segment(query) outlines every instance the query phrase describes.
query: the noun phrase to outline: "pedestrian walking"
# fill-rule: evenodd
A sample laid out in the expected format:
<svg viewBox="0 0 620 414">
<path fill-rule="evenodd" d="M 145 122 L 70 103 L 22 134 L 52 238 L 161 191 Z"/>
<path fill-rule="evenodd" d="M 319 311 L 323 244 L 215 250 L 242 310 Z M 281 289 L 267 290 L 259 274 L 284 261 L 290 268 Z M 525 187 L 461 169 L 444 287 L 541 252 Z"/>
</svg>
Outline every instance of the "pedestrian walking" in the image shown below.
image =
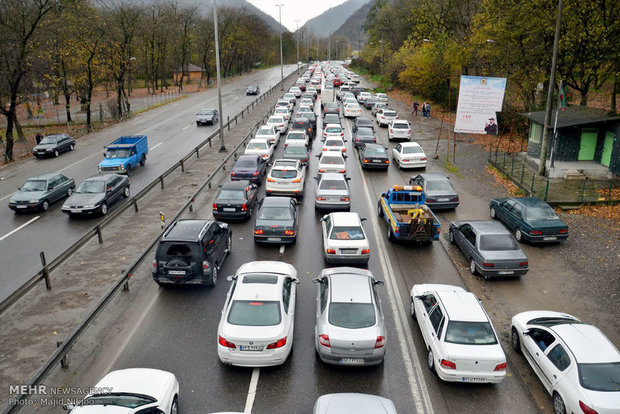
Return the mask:
<svg viewBox="0 0 620 414">
<path fill-rule="evenodd" d="M 43 135 L 39 132 L 38 132 L 35 137 L 36 142 L 36 146 L 37 144 L 38 146 L 43 138 Z"/>
<path fill-rule="evenodd" d="M 413 109 L 412 114 L 416 114 L 414 115 L 417 116 L 418 112 L 419 103 L 416 101 L 414 101 L 413 105 Z"/>
<path fill-rule="evenodd" d="M 431 107 L 429 103 L 426 103 L 426 114 L 427 118 L 431 118 Z"/>
<path fill-rule="evenodd" d="M 422 105 L 422 109 L 423 117 L 426 118 L 427 118 L 427 103 L 425 102 L 424 101 Z"/>
</svg>

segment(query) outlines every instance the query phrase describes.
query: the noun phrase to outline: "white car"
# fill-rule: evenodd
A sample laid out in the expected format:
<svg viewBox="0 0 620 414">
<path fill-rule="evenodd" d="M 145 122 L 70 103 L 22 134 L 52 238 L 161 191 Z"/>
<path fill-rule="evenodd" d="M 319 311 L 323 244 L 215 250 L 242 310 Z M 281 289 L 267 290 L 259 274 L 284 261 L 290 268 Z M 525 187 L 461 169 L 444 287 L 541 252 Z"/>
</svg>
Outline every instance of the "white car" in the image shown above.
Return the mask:
<svg viewBox="0 0 620 414">
<path fill-rule="evenodd" d="M 335 137 L 343 138 L 344 140 L 344 131 L 341 125 L 339 124 L 326 124 L 323 131 L 323 138 L 324 140 L 328 138 Z"/>
<path fill-rule="evenodd" d="M 242 265 L 233 276 L 227 277 L 232 284 L 228 292 L 218 327 L 218 341 L 217 350 L 220 361 L 225 364 L 246 367 L 261 367 L 281 365 L 286 361 L 292 349 L 293 341 L 296 297 L 297 271 L 293 266 L 287 263 L 274 261 L 254 261 Z"/>
<path fill-rule="evenodd" d="M 296 86 L 292 86 L 289 90 L 289 92 L 294 94 L 296 98 L 302 97 L 301 96 L 302 92 L 300 88 Z"/>
<path fill-rule="evenodd" d="M 275 107 L 285 107 L 290 111 L 292 111 L 294 107 L 294 106 L 289 100 L 283 99 L 281 99 L 276 102 Z"/>
<path fill-rule="evenodd" d="M 360 92 L 357 97 L 357 101 L 360 103 L 362 103 L 366 101 L 367 99 L 372 98 L 372 94 L 369 92 Z"/>
<path fill-rule="evenodd" d="M 312 114 L 313 114 L 315 118 L 313 119 L 316 119 L 316 115 L 311 107 L 310 107 L 306 105 L 300 105 L 300 106 L 297 111 L 297 117 L 301 117 L 303 118 L 305 117 L 311 119 Z"/>
<path fill-rule="evenodd" d="M 287 122 L 290 122 L 291 120 L 291 113 L 287 108 L 283 107 L 279 107 L 274 109 L 274 116 L 280 116 L 284 117 Z"/>
<path fill-rule="evenodd" d="M 552 311 L 537 310 L 519 313 L 512 318 L 511 343 L 515 352 L 523 354 L 553 399 L 554 413 L 589 413 L 608 414 L 620 412 L 620 352 L 604 334 L 596 327 L 583 322 L 571 315 Z"/>
<path fill-rule="evenodd" d="M 245 155 L 256 155 L 260 156 L 263 160 L 268 161 L 270 160 L 273 154 L 275 145 L 271 145 L 268 140 L 262 139 L 251 139 L 248 143 L 244 152 Z"/>
<path fill-rule="evenodd" d="M 407 168 L 426 168 L 427 162 L 427 157 L 422 148 L 417 142 L 406 142 L 404 143 L 400 143 L 393 148 L 392 149 L 392 159 L 395 165 L 402 169 Z"/>
<path fill-rule="evenodd" d="M 323 243 L 323 253 L 326 263 L 333 264 L 367 264 L 370 257 L 370 248 L 368 239 L 362 225 L 363 219 L 360 218 L 358 213 L 350 212 L 337 212 L 325 215 L 321 219 Z"/>
<path fill-rule="evenodd" d="M 343 116 L 346 118 L 351 118 L 358 117 L 362 115 L 362 111 L 360 105 L 356 103 L 352 104 L 346 103 L 344 106 Z"/>
<path fill-rule="evenodd" d="M 337 173 L 346 174 L 346 167 L 345 158 L 341 152 L 331 151 L 326 151 L 321 153 L 319 157 L 318 168 L 318 174 L 327 173 Z"/>
<path fill-rule="evenodd" d="M 352 74 L 350 78 L 352 82 L 359 83 L 360 81 L 359 75 L 355 74 Z"/>
<path fill-rule="evenodd" d="M 282 99 L 285 99 L 292 103 L 294 106 L 297 98 L 295 94 L 291 92 L 289 92 L 284 94 Z"/>
<path fill-rule="evenodd" d="M 506 358 L 490 319 L 475 294 L 456 286 L 437 284 L 418 284 L 413 286 L 410 296 L 411 314 L 418 322 L 428 353 L 427 363 L 430 370 L 435 371 L 440 379 L 451 382 L 489 383 L 500 383 L 506 375 Z"/>
<path fill-rule="evenodd" d="M 379 110 L 388 108 L 388 104 L 384 102 L 376 102 L 372 107 L 371 111 L 372 115 L 376 115 Z"/>
<path fill-rule="evenodd" d="M 381 126 L 387 126 L 393 121 L 398 118 L 397 112 L 391 109 L 379 109 L 376 114 L 377 123 Z"/>
<path fill-rule="evenodd" d="M 340 137 L 329 137 L 324 140 L 322 151 L 325 152 L 342 152 L 342 153 L 346 152 L 346 148 L 345 143 L 347 141 Z"/>
<path fill-rule="evenodd" d="M 279 130 L 281 134 L 286 133 L 286 132 L 288 128 L 288 122 L 283 116 L 279 115 L 274 115 L 269 117 L 266 123 L 266 125 L 270 126 L 274 126 Z"/>
<path fill-rule="evenodd" d="M 280 137 L 280 133 L 278 129 L 274 126 L 266 125 L 262 125 L 257 131 L 255 135 L 254 139 L 260 139 L 267 140 L 270 144 L 275 145 L 279 144 Z"/>
<path fill-rule="evenodd" d="M 302 197 L 305 183 L 306 167 L 298 160 L 277 160 L 280 161 L 289 161 L 288 166 L 282 162 L 275 163 L 268 173 L 266 186 L 265 190 L 267 195 L 288 195 L 296 197 Z"/>
<path fill-rule="evenodd" d="M 313 103 L 312 99 L 308 98 L 302 98 L 300 101 L 300 106 L 308 107 L 313 110 Z"/>
<path fill-rule="evenodd" d="M 309 137 L 304 130 L 290 130 L 286 137 L 284 145 L 285 148 L 294 141 L 294 145 L 298 145 L 298 143 L 302 143 L 304 145 L 309 146 Z"/>
<path fill-rule="evenodd" d="M 411 134 L 411 128 L 409 122 L 406 120 L 394 119 L 388 126 L 388 138 L 390 141 L 398 139 L 410 140 Z"/>
<path fill-rule="evenodd" d="M 352 97 L 348 97 L 344 99 L 343 99 L 342 103 L 343 107 L 346 107 L 348 105 L 359 105 L 356 98 Z"/>
<path fill-rule="evenodd" d="M 377 99 L 377 102 L 382 102 L 387 103 L 389 100 L 388 96 L 384 93 L 377 93 L 373 96 Z"/>
<path fill-rule="evenodd" d="M 145 412 L 153 413 L 178 414 L 179 384 L 174 374 L 156 369 L 136 368 L 111 371 L 99 381 L 93 388 L 94 392 L 88 395 L 77 404 L 68 404 L 63 408 L 70 410 L 71 414 L 82 414 L 112 412 L 120 414 L 140 413 Z"/>
</svg>

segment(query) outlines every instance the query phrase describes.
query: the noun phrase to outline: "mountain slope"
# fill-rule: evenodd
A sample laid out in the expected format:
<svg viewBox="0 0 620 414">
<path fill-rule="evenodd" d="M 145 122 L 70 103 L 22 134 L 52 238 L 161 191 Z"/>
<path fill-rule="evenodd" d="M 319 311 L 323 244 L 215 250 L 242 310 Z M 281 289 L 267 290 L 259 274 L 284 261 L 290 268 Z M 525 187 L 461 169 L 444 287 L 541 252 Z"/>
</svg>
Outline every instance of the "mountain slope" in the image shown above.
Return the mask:
<svg viewBox="0 0 620 414">
<path fill-rule="evenodd" d="M 328 36 L 341 27 L 346 20 L 360 8 L 371 0 L 349 0 L 338 6 L 329 9 L 320 15 L 309 20 L 302 27 L 320 36 Z"/>
<path fill-rule="evenodd" d="M 366 21 L 369 12 L 374 2 L 370 1 L 355 11 L 333 34 L 347 37 L 353 49 L 359 49 L 361 45 L 365 44 L 368 40 L 368 36 L 362 28 Z"/>
</svg>

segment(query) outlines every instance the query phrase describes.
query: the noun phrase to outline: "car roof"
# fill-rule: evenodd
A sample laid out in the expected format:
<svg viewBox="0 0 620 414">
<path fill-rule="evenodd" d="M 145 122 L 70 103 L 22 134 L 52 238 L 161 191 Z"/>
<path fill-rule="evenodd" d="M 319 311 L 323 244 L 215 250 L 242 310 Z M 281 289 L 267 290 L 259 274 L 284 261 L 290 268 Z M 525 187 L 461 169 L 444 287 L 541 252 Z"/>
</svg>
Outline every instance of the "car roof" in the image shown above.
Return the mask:
<svg viewBox="0 0 620 414">
<path fill-rule="evenodd" d="M 340 124 L 330 123 L 328 124 L 326 124 L 324 128 L 334 127 L 335 128 L 341 128 L 342 130 L 342 126 Z"/>
<path fill-rule="evenodd" d="M 373 143 L 367 143 L 365 144 L 364 145 L 364 149 L 373 149 L 371 148 L 381 149 L 385 150 L 386 149 L 382 146 L 384 145 Z"/>
<path fill-rule="evenodd" d="M 271 196 L 269 197 L 265 197 L 263 200 L 262 207 L 269 206 L 289 206 L 291 202 L 292 198 L 290 197 L 275 197 Z"/>
<path fill-rule="evenodd" d="M 441 302 L 450 320 L 466 321 L 471 322 L 485 322 L 489 320 L 477 298 L 472 292 L 456 291 L 436 291 L 434 293 Z"/>
<path fill-rule="evenodd" d="M 278 301 L 282 300 L 282 285 L 286 276 L 279 274 L 275 275 L 276 283 L 266 283 L 248 282 L 244 283 L 244 276 L 240 276 L 238 279 L 233 296 L 237 300 L 255 300 L 259 299 L 263 300 Z M 254 271 L 250 273 L 263 273 L 259 271 Z"/>
<path fill-rule="evenodd" d="M 600 330 L 594 326 L 576 321 L 574 324 L 563 324 L 554 326 L 549 328 L 554 332 L 566 343 L 579 363 L 589 363 L 620 362 L 620 353 L 604 334 Z"/>
<path fill-rule="evenodd" d="M 45 173 L 43 174 L 42 174 L 28 178 L 28 180 L 48 180 L 58 175 L 60 173 Z"/>
<path fill-rule="evenodd" d="M 495 221 L 471 220 L 473 221 L 464 221 L 472 226 L 480 235 L 499 234 L 511 234 L 504 226 L 501 222 Z"/>
<path fill-rule="evenodd" d="M 250 183 L 248 180 L 241 180 L 237 181 L 231 181 L 227 182 L 222 185 L 221 189 L 232 190 L 242 190 L 246 188 Z"/>
<path fill-rule="evenodd" d="M 322 274 L 330 278 L 331 302 L 339 302 L 372 303 L 372 295 L 369 280 L 373 275 L 367 270 L 348 267 L 336 267 L 338 268 L 325 269 Z"/>
<path fill-rule="evenodd" d="M 241 160 L 258 160 L 259 156 L 254 154 L 243 154 L 238 157 L 237 162 Z"/>
<path fill-rule="evenodd" d="M 335 212 L 330 214 L 331 215 L 332 223 L 335 227 L 336 225 L 340 226 L 354 226 L 361 225 L 361 221 L 358 213 L 352 212 Z"/>
<path fill-rule="evenodd" d="M 249 143 L 247 144 L 259 142 L 260 143 L 269 143 L 267 139 L 258 138 L 254 138 L 247 142 Z"/>
<path fill-rule="evenodd" d="M 89 177 L 83 180 L 84 181 L 105 181 L 112 176 L 116 176 L 116 174 L 99 174 L 101 175 L 97 175 Z"/>
<path fill-rule="evenodd" d="M 410 124 L 409 123 L 407 120 L 403 119 L 395 119 L 395 120 L 391 122 L 396 123 Z"/>
<path fill-rule="evenodd" d="M 190 219 L 185 219 L 183 220 L 179 220 L 172 224 L 170 228 L 163 234 L 162 240 L 171 241 L 197 241 L 201 239 L 204 229 L 212 222 L 208 220 Z"/>
</svg>

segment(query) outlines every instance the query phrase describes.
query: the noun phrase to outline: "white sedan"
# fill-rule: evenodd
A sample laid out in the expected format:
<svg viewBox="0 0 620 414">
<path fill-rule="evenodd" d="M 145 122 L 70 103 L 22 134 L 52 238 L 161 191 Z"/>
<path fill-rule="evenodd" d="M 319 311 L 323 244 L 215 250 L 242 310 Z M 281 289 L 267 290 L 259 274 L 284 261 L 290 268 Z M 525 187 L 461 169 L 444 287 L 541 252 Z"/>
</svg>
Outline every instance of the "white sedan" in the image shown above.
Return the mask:
<svg viewBox="0 0 620 414">
<path fill-rule="evenodd" d="M 411 136 L 411 128 L 409 122 L 406 120 L 394 119 L 388 127 L 388 137 L 389 141 L 400 139 L 403 139 L 409 141 Z"/>
<path fill-rule="evenodd" d="M 345 141 L 342 137 L 338 137 L 330 136 L 324 140 L 322 151 L 326 152 L 329 151 L 333 151 L 342 152 L 342 153 L 346 152 L 346 146 Z"/>
<path fill-rule="evenodd" d="M 308 107 L 311 109 L 313 109 L 313 104 L 314 106 L 312 99 L 308 98 L 302 98 L 300 101 L 300 107 L 303 106 Z"/>
<path fill-rule="evenodd" d="M 254 139 L 249 141 L 247 145 L 245 150 L 244 155 L 256 155 L 260 156 L 263 160 L 268 161 L 270 160 L 273 154 L 274 150 L 274 145 L 270 144 L 268 140 L 262 139 Z"/>
<path fill-rule="evenodd" d="M 298 160 L 278 160 L 272 167 L 268 173 L 266 186 L 265 190 L 267 195 L 288 195 L 296 197 L 302 197 L 305 183 L 306 167 Z M 290 161 L 288 164 L 282 161 Z"/>
<path fill-rule="evenodd" d="M 288 122 L 283 116 L 279 115 L 276 115 L 269 117 L 266 123 L 266 125 L 276 127 L 280 132 L 282 134 L 286 133 L 288 129 Z"/>
<path fill-rule="evenodd" d="M 96 391 L 90 394 L 76 405 L 68 404 L 64 407 L 72 414 L 113 412 L 121 414 L 140 413 L 144 412 L 155 413 L 178 414 L 179 384 L 174 374 L 156 369 L 134 368 L 114 371 L 110 372 L 97 383 L 92 389 Z"/>
<path fill-rule="evenodd" d="M 512 318 L 511 343 L 515 352 L 523 354 L 553 399 L 553 409 L 556 414 L 574 413 L 603 414 L 618 413 L 620 408 L 620 352 L 598 328 L 583 322 L 571 315 L 552 311 L 539 310 L 519 313 Z"/>
<path fill-rule="evenodd" d="M 351 118 L 358 117 L 362 115 L 362 111 L 360 105 L 356 103 L 354 104 L 345 104 L 344 107 L 343 114 L 345 118 Z"/>
<path fill-rule="evenodd" d="M 325 151 L 320 154 L 318 164 L 318 174 L 327 173 L 337 173 L 346 174 L 346 167 L 345 158 L 342 152 L 329 151 Z"/>
<path fill-rule="evenodd" d="M 391 109 L 379 109 L 376 114 L 376 118 L 377 122 L 380 126 L 387 126 L 393 121 L 398 118 L 397 112 Z"/>
<path fill-rule="evenodd" d="M 441 380 L 453 382 L 488 383 L 500 383 L 506 375 L 506 358 L 491 322 L 487 314 L 476 296 L 470 292 L 465 292 L 461 287 L 438 284 L 419 284 L 412 287 L 411 294 L 411 314 L 418 322 L 428 353 L 427 363 L 430 370 L 435 371 Z"/>
<path fill-rule="evenodd" d="M 368 239 L 362 225 L 363 219 L 360 218 L 358 213 L 350 212 L 335 212 L 323 216 L 321 220 L 323 240 L 323 250 L 324 258 L 327 263 L 346 264 L 367 264 L 370 257 L 370 248 Z"/>
<path fill-rule="evenodd" d="M 327 124 L 324 129 L 323 132 L 323 139 L 331 138 L 335 137 L 339 138 L 343 138 L 344 136 L 344 131 L 341 125 L 337 124 Z"/>
<path fill-rule="evenodd" d="M 293 129 L 288 132 L 284 144 L 285 149 L 290 143 L 294 143 L 294 145 L 301 143 L 306 146 L 309 146 L 309 137 L 304 130 L 299 130 Z"/>
<path fill-rule="evenodd" d="M 233 276 L 229 276 L 228 280 L 232 283 L 225 302 L 218 328 L 218 343 L 217 348 L 219 359 L 225 364 L 247 367 L 260 367 L 281 365 L 286 361 L 292 349 L 293 342 L 296 295 L 297 273 L 295 268 L 287 263 L 275 261 L 254 261 L 242 265 Z"/>
<path fill-rule="evenodd" d="M 296 86 L 294 86 L 289 89 L 289 92 L 294 94 L 296 98 L 302 97 L 301 96 L 302 92 L 300 88 Z"/>
<path fill-rule="evenodd" d="M 279 108 L 275 108 L 274 113 L 275 116 L 280 116 L 284 117 L 286 121 L 290 122 L 291 118 L 291 113 L 287 108 L 283 107 L 277 107 Z"/>
<path fill-rule="evenodd" d="M 276 127 L 267 125 L 262 125 L 257 131 L 255 135 L 254 139 L 259 139 L 266 140 L 273 145 L 278 145 L 280 138 L 280 132 Z"/>
<path fill-rule="evenodd" d="M 415 142 L 406 142 L 396 145 L 392 150 L 392 159 L 395 165 L 402 169 L 405 168 L 425 168 L 427 164 L 427 157 L 420 145 Z"/>
</svg>

